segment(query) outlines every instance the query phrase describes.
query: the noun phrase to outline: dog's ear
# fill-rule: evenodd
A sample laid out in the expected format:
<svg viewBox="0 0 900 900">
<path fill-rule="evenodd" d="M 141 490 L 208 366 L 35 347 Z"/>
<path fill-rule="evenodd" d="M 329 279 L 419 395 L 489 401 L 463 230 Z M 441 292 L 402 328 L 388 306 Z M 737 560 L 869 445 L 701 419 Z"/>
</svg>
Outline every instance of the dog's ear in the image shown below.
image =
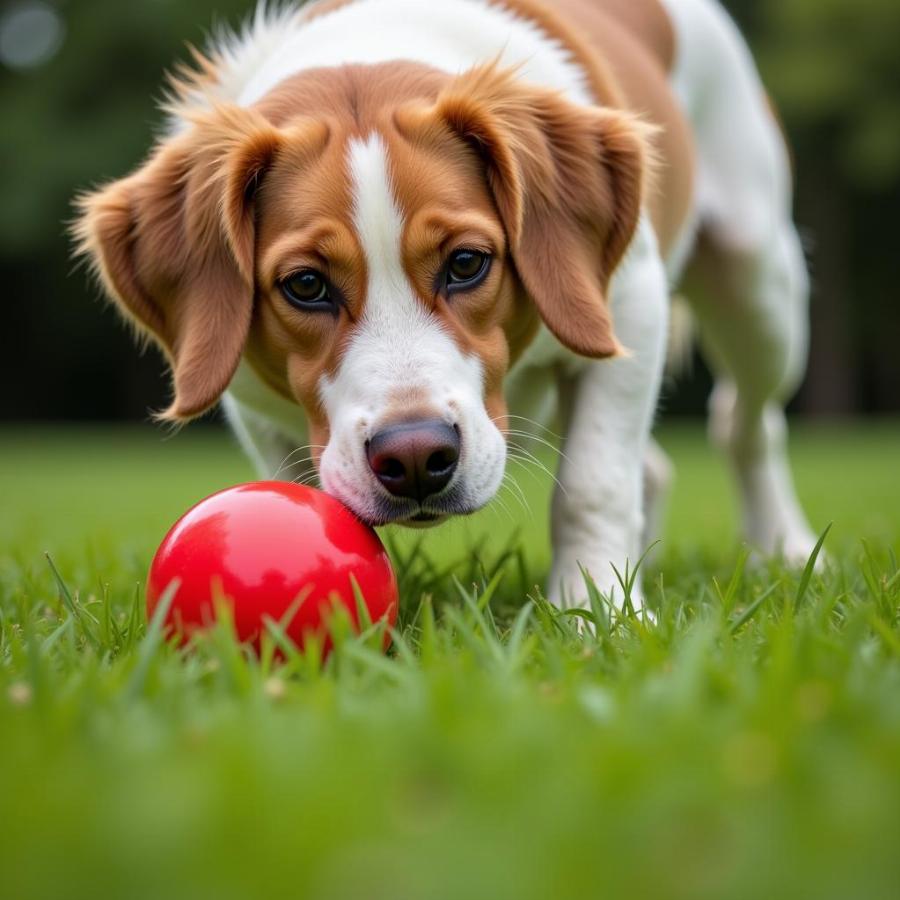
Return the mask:
<svg viewBox="0 0 900 900">
<path fill-rule="evenodd" d="M 279 147 L 282 135 L 258 113 L 235 107 L 220 107 L 197 118 L 186 133 L 164 140 L 136 173 L 76 200 L 79 214 L 73 228 L 79 251 L 91 260 L 108 292 L 126 318 L 160 345 L 172 368 L 174 395 L 172 403 L 158 418 L 179 423 L 203 413 L 219 399 L 238 365 L 250 325 L 254 291 L 254 228 L 253 197 L 255 189 Z"/>
<path fill-rule="evenodd" d="M 436 119 L 476 150 L 486 163 L 489 184 L 508 236 L 512 258 L 523 284 L 548 328 L 565 346 L 582 355 L 599 359 L 620 354 L 606 298 L 609 279 L 631 241 L 639 219 L 649 158 L 647 141 L 653 129 L 621 110 L 579 107 L 555 92 L 521 83 L 512 72 L 493 65 L 478 67 L 458 77 L 439 95 L 434 109 L 404 114 L 419 118 L 419 126 Z"/>
</svg>

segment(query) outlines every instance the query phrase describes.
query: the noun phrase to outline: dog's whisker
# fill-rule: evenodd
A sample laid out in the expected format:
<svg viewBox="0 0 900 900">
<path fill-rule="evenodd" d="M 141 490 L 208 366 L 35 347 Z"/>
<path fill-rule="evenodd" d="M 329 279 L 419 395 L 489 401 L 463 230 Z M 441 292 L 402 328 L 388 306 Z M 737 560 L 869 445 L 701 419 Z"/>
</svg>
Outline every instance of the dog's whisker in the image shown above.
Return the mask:
<svg viewBox="0 0 900 900">
<path fill-rule="evenodd" d="M 288 470 L 294 467 L 292 466 L 285 467 L 281 472 L 279 477 L 297 482 L 318 478 L 318 473 L 315 467 L 309 464 L 306 464 L 293 473 Z"/>
<path fill-rule="evenodd" d="M 492 502 L 499 508 L 510 520 L 514 522 L 515 518 L 505 501 L 500 497 L 495 495 Z"/>
<path fill-rule="evenodd" d="M 288 470 L 299 466 L 308 465 L 314 462 L 314 456 L 308 456 L 303 458 L 281 466 L 279 472 Z"/>
<path fill-rule="evenodd" d="M 542 423 L 530 418 L 524 416 L 512 414 L 507 414 L 504 416 L 492 417 L 491 421 L 495 423 L 504 420 L 515 419 L 526 423 L 544 432 L 551 437 L 561 441 L 562 437 Z"/>
<path fill-rule="evenodd" d="M 304 461 L 308 462 L 313 459 L 316 450 L 324 450 L 325 446 L 316 444 L 307 444 L 298 447 L 289 452 L 282 460 L 273 477 L 277 479 L 285 469 Z M 309 456 L 303 460 L 293 462 L 292 459 L 296 454 L 307 452 Z"/>
<path fill-rule="evenodd" d="M 518 437 L 527 440 L 531 440 L 536 442 L 547 448 L 559 457 L 568 461 L 568 458 L 563 450 L 559 447 L 550 442 L 545 440 L 539 436 L 531 433 L 517 430 L 508 430 L 503 432 L 506 437 Z"/>
<path fill-rule="evenodd" d="M 504 473 L 503 484 L 509 487 L 512 494 L 517 500 L 522 507 L 523 511 L 527 512 L 532 519 L 535 517 L 525 494 L 517 479 L 508 470 Z"/>
<path fill-rule="evenodd" d="M 289 461 L 297 454 L 309 451 L 310 452 L 317 450 L 324 450 L 326 446 L 315 444 L 305 444 L 297 447 L 290 451 L 283 459 L 282 464 L 286 464 Z"/>
<path fill-rule="evenodd" d="M 568 496 L 568 492 L 556 476 L 539 460 L 533 456 L 520 448 L 514 448 L 519 452 L 527 455 L 519 455 L 515 452 L 509 453 L 507 458 L 512 462 L 516 462 L 525 467 L 532 466 L 550 478 L 557 487 L 562 491 L 564 495 Z"/>
<path fill-rule="evenodd" d="M 509 445 L 513 450 L 513 451 L 527 456 L 534 461 L 543 465 L 543 462 L 533 453 L 521 444 L 510 440 Z"/>
<path fill-rule="evenodd" d="M 299 447 L 292 450 L 286 455 L 282 459 L 278 467 L 272 476 L 277 479 L 291 459 L 298 453 L 303 451 L 308 448 L 303 447 Z"/>
<path fill-rule="evenodd" d="M 285 467 L 296 465 L 305 462 L 310 461 L 314 459 L 314 455 L 310 453 L 292 460 L 289 462 L 286 461 L 283 465 Z"/>
</svg>

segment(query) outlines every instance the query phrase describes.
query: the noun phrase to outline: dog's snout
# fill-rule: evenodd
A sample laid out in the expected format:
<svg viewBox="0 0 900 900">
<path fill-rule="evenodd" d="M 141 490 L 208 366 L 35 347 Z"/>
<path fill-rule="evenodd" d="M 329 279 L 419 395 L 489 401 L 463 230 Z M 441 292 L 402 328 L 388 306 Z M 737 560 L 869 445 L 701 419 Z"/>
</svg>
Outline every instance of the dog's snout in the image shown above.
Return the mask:
<svg viewBox="0 0 900 900">
<path fill-rule="evenodd" d="M 450 481 L 457 466 L 460 453 L 460 438 L 458 429 L 440 420 L 425 420 L 392 425 L 376 433 L 368 443 L 366 449 L 369 466 L 382 485 L 394 496 L 411 498 L 421 502 L 428 497 L 441 491 Z"/>
</svg>

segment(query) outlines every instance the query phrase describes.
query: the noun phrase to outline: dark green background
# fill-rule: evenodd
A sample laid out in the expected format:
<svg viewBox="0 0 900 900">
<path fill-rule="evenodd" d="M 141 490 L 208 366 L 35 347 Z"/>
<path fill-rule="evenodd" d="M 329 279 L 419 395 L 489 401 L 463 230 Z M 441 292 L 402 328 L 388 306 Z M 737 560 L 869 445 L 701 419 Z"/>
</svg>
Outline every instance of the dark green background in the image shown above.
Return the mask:
<svg viewBox="0 0 900 900">
<path fill-rule="evenodd" d="M 65 41 L 48 63 L 26 71 L 0 68 L 0 267 L 3 289 L 0 420 L 144 419 L 148 409 L 165 405 L 166 383 L 156 352 L 138 356 L 129 337 L 81 271 L 73 271 L 64 225 L 75 190 L 126 173 L 143 158 L 162 120 L 153 102 L 161 95 L 162 71 L 186 56 L 185 41 L 202 44 L 214 23 L 238 23 L 252 6 L 247 0 L 61 0 L 54 4 L 65 22 Z M 897 0 L 729 0 L 728 6 L 747 32 L 791 139 L 798 173 L 797 216 L 810 250 L 815 290 L 811 371 L 795 404 L 800 411 L 818 414 L 874 413 L 900 410 L 900 328 L 898 223 L 900 208 L 900 8 Z M 707 382 L 701 366 L 691 380 L 669 389 L 663 405 L 672 413 L 700 411 Z M 0 7 L 0 16 L 17 5 L 9 1 Z"/>
</svg>

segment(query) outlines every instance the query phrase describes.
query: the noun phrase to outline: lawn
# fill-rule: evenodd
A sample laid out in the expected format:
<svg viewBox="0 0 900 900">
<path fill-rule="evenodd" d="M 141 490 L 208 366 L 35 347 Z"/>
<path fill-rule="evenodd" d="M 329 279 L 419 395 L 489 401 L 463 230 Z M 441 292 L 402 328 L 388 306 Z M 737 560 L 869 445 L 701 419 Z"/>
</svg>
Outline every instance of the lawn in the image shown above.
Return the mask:
<svg viewBox="0 0 900 900">
<path fill-rule="evenodd" d="M 658 622 L 599 611 L 597 635 L 585 635 L 542 603 L 536 587 L 549 565 L 546 532 L 547 479 L 518 469 L 525 504 L 509 493 L 498 508 L 422 537 L 387 533 L 402 585 L 401 617 L 393 652 L 386 658 L 372 648 L 377 638 L 344 638 L 324 669 L 299 654 L 283 665 L 244 656 L 223 627 L 187 655 L 159 641 L 143 620 L 140 586 L 152 553 L 171 521 L 194 501 L 222 486 L 252 477 L 247 465 L 223 432 L 193 429 L 169 438 L 148 426 L 137 430 L 30 429 L 0 433 L 0 895 L 4 898 L 230 898 L 279 895 L 330 900 L 489 900 L 617 896 L 665 898 L 897 898 L 900 888 L 900 426 L 888 425 L 796 430 L 792 450 L 801 496 L 831 555 L 824 572 L 807 578 L 778 564 L 746 564 L 736 534 L 733 502 L 722 465 L 693 426 L 664 429 L 661 436 L 680 472 L 659 557 L 645 575 Z"/>
</svg>

